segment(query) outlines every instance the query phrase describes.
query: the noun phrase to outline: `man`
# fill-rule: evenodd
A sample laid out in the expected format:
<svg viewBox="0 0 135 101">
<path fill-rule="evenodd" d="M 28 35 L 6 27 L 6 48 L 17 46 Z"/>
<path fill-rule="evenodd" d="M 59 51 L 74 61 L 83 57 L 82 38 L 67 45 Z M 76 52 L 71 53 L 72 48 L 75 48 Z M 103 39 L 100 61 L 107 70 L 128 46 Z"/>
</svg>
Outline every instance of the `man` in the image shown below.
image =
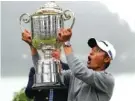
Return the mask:
<svg viewBox="0 0 135 101">
<path fill-rule="evenodd" d="M 33 66 L 30 70 L 28 82 L 25 92 L 26 96 L 30 98 L 34 98 L 34 101 L 49 101 L 47 100 L 51 101 L 49 100 L 53 101 L 51 100 L 56 101 L 67 101 L 68 92 L 68 88 L 62 89 L 53 90 L 53 99 L 49 99 L 50 94 L 50 90 L 33 90 L 32 88 L 34 81 L 35 68 Z M 29 44 L 31 51 L 32 56 L 34 65 L 36 64 L 39 58 L 37 50 L 32 46 L 31 33 L 26 30 L 22 33 L 22 40 Z M 69 69 L 68 65 L 64 63 L 61 60 L 62 69 L 66 70 Z M 55 58 L 60 59 L 60 52 L 56 51 L 54 51 Z"/>
<path fill-rule="evenodd" d="M 114 84 L 114 80 L 113 76 L 105 71 L 106 69 L 115 57 L 116 53 L 116 52 L 112 44 L 107 41 L 97 41 L 96 39 L 92 38 L 88 40 L 88 44 L 91 48 L 91 50 L 89 54 L 88 55 L 88 59 L 87 66 L 86 66 L 76 58 L 73 52 L 72 47 L 70 43 L 70 39 L 72 35 L 72 33 L 71 29 L 61 29 L 58 34 L 58 40 L 61 42 L 63 42 L 65 55 L 66 55 L 67 62 L 69 66 L 70 70 L 66 71 L 63 71 L 61 76 L 65 82 L 69 84 L 69 86 L 68 101 L 108 101 L 111 99 L 113 92 Z"/>
</svg>

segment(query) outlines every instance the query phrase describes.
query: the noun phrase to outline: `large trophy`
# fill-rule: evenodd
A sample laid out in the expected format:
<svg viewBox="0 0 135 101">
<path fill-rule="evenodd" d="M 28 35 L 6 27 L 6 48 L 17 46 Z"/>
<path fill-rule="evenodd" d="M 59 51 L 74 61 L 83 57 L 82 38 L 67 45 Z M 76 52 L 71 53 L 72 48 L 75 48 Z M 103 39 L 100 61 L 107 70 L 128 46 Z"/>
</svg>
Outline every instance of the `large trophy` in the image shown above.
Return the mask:
<svg viewBox="0 0 135 101">
<path fill-rule="evenodd" d="M 67 10 L 63 11 L 55 2 L 48 2 L 34 13 L 30 15 L 26 13 L 22 14 L 20 17 L 20 26 L 23 32 L 24 27 L 22 26 L 22 22 L 27 23 L 31 22 L 32 41 L 32 45 L 37 49 L 39 55 L 39 59 L 37 63 L 36 62 L 35 71 L 36 71 L 35 75 L 33 88 L 37 88 L 37 89 L 41 88 L 45 89 L 52 88 L 60 88 L 63 86 L 60 77 L 60 64 L 59 60 L 53 59 L 51 53 L 52 55 L 52 51 L 56 49 L 60 49 L 62 45 L 61 44 L 61 43 L 57 41 L 57 33 L 60 28 L 64 28 L 65 26 L 65 21 L 72 19 L 72 23 L 70 27 L 71 28 L 73 27 L 75 20 L 74 13 L 69 10 Z"/>
</svg>

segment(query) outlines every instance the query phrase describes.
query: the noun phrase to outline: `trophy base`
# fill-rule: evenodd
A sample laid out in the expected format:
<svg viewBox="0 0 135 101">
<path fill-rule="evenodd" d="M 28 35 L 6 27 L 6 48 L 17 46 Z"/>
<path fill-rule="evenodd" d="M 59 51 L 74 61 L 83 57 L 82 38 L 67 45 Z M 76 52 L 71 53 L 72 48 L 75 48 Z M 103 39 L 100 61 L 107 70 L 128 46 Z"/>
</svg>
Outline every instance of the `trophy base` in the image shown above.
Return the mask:
<svg viewBox="0 0 135 101">
<path fill-rule="evenodd" d="M 42 89 L 64 89 L 68 87 L 65 86 L 60 84 L 48 83 L 37 83 L 39 84 L 35 84 L 31 87 L 34 89 L 39 89 L 37 90 Z"/>
</svg>

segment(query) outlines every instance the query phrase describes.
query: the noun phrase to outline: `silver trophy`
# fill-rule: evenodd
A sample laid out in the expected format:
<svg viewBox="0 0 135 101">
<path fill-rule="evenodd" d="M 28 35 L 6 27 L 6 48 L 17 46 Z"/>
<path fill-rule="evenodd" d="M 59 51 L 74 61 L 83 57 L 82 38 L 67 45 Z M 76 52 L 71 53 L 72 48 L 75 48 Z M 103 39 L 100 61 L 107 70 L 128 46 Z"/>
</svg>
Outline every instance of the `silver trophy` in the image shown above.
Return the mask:
<svg viewBox="0 0 135 101">
<path fill-rule="evenodd" d="M 60 28 L 64 28 L 65 26 L 65 21 L 72 19 L 72 23 L 70 27 L 71 28 L 73 27 L 75 20 L 74 13 L 69 10 L 64 10 L 64 11 L 54 2 L 48 2 L 34 13 L 30 15 L 30 14 L 25 13 L 20 16 L 20 26 L 23 32 L 24 27 L 22 26 L 22 22 L 27 23 L 31 22 L 32 41 L 32 45 L 37 49 L 39 55 L 39 59 L 37 63 L 36 62 L 35 71 L 36 71 L 35 76 L 33 88 L 58 88 L 62 86 L 62 84 L 59 74 L 60 76 L 60 71 L 59 67 L 60 65 L 60 61 L 55 59 L 53 59 L 51 54 L 53 50 L 58 49 L 60 49 L 62 45 L 61 44 L 61 43 L 57 41 L 57 33 Z"/>
</svg>

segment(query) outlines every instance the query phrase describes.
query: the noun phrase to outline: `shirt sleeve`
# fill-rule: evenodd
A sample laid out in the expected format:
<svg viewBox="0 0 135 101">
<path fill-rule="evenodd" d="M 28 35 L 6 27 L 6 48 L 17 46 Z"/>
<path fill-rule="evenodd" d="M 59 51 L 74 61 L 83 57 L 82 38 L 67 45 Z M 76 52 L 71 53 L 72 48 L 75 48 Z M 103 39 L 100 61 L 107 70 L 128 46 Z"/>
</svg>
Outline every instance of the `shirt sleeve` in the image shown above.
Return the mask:
<svg viewBox="0 0 135 101">
<path fill-rule="evenodd" d="M 71 70 L 62 70 L 61 75 L 61 79 L 63 83 L 67 86 L 69 86 L 70 78 L 72 74 L 71 75 Z"/>
<path fill-rule="evenodd" d="M 37 91 L 32 89 L 32 87 L 34 82 L 34 78 L 35 70 L 33 66 L 30 70 L 29 75 L 28 82 L 27 86 L 25 90 L 25 93 L 28 98 L 32 98 L 36 95 Z"/>
<path fill-rule="evenodd" d="M 32 55 L 32 60 L 35 67 L 36 67 L 37 64 L 39 59 L 39 54 L 38 53 L 34 55 Z"/>
<path fill-rule="evenodd" d="M 63 71 L 64 70 L 68 70 L 69 68 L 68 64 L 61 61 L 60 62 L 62 66 Z"/>
</svg>

